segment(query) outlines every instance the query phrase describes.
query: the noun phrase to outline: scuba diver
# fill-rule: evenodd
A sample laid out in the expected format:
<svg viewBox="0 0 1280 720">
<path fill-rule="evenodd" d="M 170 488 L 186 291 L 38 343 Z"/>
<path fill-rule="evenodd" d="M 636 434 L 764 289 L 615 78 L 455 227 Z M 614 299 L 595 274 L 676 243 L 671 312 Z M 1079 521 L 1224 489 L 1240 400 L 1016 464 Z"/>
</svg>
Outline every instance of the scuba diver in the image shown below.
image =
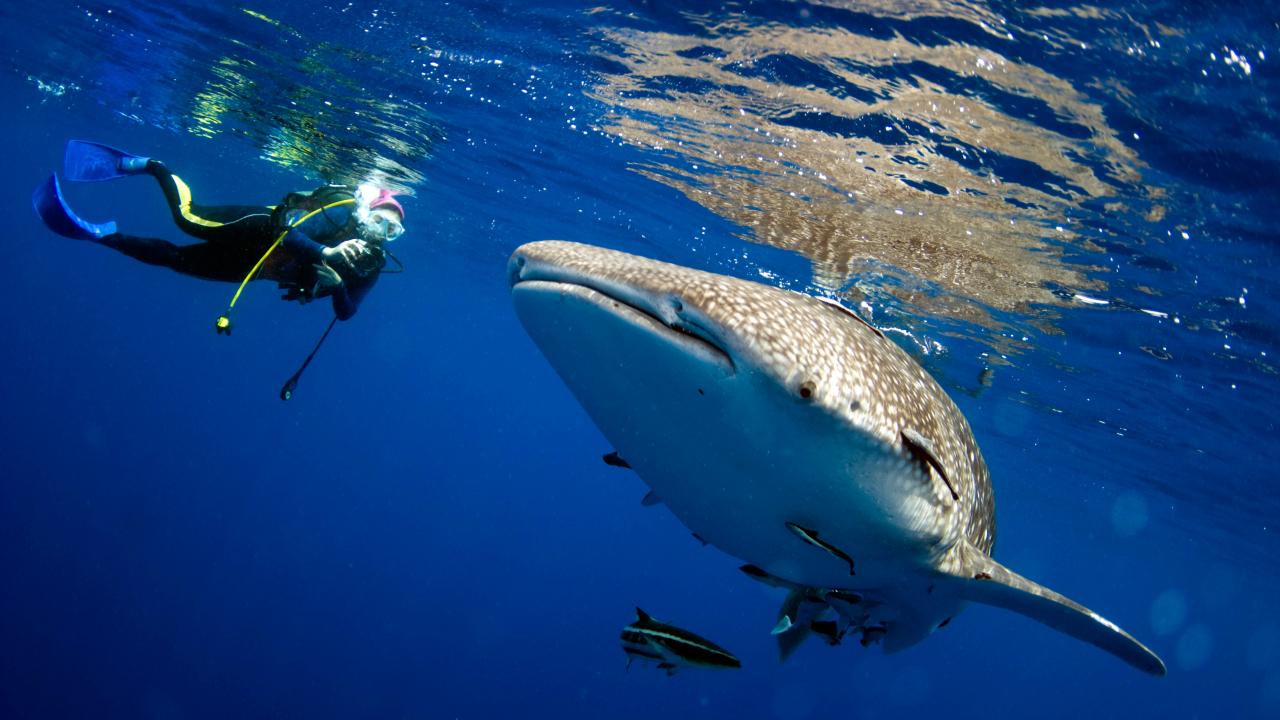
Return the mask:
<svg viewBox="0 0 1280 720">
<path fill-rule="evenodd" d="M 65 149 L 64 178 L 71 181 L 102 181 L 137 175 L 152 175 L 161 186 L 177 227 L 202 242 L 180 246 L 166 240 L 119 233 L 115 222 L 91 223 L 77 216 L 63 199 L 56 172 L 33 192 L 33 207 L 48 228 L 60 235 L 109 247 L 137 260 L 198 278 L 241 283 L 226 312 L 218 318 L 216 329 L 221 334 L 231 334 L 230 312 L 245 285 L 252 279 L 272 280 L 286 292 L 281 299 L 305 303 L 317 298 L 331 297 L 335 319 L 346 320 L 353 316 L 387 264 L 388 243 L 404 233 L 404 209 L 390 191 L 369 186 L 327 185 L 306 193 L 289 193 L 278 206 L 201 205 L 193 202 L 190 188 L 160 161 L 130 154 L 99 143 L 69 140 Z"/>
</svg>

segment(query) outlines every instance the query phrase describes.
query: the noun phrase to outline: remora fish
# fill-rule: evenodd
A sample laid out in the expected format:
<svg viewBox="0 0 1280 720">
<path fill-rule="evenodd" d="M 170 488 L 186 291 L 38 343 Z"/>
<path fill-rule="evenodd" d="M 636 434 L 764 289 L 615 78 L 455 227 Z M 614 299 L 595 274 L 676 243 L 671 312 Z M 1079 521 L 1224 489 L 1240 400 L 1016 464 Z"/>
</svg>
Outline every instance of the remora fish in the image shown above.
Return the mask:
<svg viewBox="0 0 1280 720">
<path fill-rule="evenodd" d="M 673 676 L 679 667 L 738 668 L 742 665 L 735 656 L 717 645 L 689 631 L 655 620 L 637 606 L 635 621 L 624 628 L 621 635 L 622 647 L 628 658 L 628 666 L 637 657 L 657 662 L 659 668 Z"/>
<path fill-rule="evenodd" d="M 855 592 L 873 609 L 862 622 L 863 643 L 881 640 L 889 653 L 918 643 L 972 601 L 1010 609 L 1102 649 L 1149 674 L 1164 675 L 1165 665 L 1154 653 L 1112 623 L 1079 604 L 1010 571 L 989 557 L 995 538 L 993 496 L 987 468 L 964 416 L 930 375 L 884 335 L 841 305 L 790 291 L 581 244 L 547 241 L 518 247 L 508 265 L 514 306 L 525 328 L 608 439 L 671 511 L 707 542 L 793 586 Z"/>
</svg>

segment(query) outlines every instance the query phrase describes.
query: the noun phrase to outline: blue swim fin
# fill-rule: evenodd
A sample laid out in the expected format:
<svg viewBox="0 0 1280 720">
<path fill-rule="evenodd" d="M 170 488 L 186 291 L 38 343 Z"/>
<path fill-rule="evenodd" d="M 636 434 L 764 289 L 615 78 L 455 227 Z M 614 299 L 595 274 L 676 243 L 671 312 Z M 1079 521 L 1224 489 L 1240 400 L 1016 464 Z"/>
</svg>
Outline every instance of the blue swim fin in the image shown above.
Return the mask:
<svg viewBox="0 0 1280 720">
<path fill-rule="evenodd" d="M 33 192 L 32 199 L 33 207 L 48 228 L 61 236 L 73 239 L 97 241 L 106 236 L 117 232 L 117 224 L 113 221 L 97 224 L 86 221 L 77 216 L 67 205 L 62 195 L 56 174 L 51 174 L 50 178 Z"/>
<path fill-rule="evenodd" d="M 106 145 L 73 139 L 66 143 L 64 162 L 64 178 L 70 181 L 103 181 L 143 173 L 149 158 L 136 156 Z"/>
</svg>

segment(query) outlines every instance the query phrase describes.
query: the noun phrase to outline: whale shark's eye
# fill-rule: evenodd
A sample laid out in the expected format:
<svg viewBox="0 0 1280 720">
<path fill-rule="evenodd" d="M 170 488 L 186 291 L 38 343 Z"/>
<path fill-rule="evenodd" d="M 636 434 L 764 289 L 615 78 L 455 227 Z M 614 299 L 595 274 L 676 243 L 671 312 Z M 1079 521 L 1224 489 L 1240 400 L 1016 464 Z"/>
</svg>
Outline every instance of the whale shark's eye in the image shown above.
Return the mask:
<svg viewBox="0 0 1280 720">
<path fill-rule="evenodd" d="M 805 380 L 800 386 L 798 390 L 799 396 L 803 399 L 811 399 L 816 392 L 816 384 L 811 380 Z"/>
</svg>

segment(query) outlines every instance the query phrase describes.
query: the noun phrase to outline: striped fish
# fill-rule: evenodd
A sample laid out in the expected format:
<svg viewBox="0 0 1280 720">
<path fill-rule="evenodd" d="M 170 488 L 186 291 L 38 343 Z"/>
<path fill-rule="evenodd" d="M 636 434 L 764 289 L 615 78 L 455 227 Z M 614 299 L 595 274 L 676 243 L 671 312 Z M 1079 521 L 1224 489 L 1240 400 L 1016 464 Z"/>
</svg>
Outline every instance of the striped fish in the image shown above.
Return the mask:
<svg viewBox="0 0 1280 720">
<path fill-rule="evenodd" d="M 628 658 L 627 669 L 636 657 L 653 661 L 670 676 L 681 667 L 728 668 L 738 668 L 742 665 L 735 656 L 717 645 L 691 632 L 655 620 L 644 611 L 637 607 L 635 621 L 625 627 L 621 634 L 622 647 Z"/>
</svg>

